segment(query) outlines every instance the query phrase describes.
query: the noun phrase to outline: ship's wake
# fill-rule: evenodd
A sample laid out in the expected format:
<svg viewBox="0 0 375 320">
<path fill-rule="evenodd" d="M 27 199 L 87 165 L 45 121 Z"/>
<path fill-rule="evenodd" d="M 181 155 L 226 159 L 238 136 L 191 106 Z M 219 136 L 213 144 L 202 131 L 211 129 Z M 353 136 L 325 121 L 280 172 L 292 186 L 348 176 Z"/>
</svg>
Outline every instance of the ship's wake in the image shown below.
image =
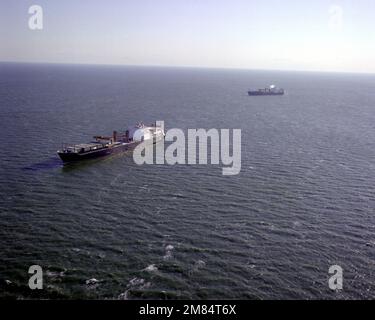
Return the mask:
<svg viewBox="0 0 375 320">
<path fill-rule="evenodd" d="M 35 163 L 28 166 L 22 168 L 23 170 L 30 171 L 35 171 L 46 170 L 64 167 L 60 159 L 56 157 L 52 157 L 48 159 L 41 162 Z"/>
</svg>

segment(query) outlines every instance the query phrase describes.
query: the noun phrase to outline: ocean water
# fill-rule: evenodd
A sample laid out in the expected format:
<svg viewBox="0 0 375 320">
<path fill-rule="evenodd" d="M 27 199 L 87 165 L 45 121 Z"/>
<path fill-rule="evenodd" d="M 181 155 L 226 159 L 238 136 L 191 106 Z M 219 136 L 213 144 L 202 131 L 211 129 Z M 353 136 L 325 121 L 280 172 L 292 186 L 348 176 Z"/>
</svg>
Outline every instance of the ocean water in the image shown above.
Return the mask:
<svg viewBox="0 0 375 320">
<path fill-rule="evenodd" d="M 368 299 L 375 296 L 375 76 L 367 75 L 201 69 L 23 64 L 1 63 L 0 68 L 0 217 L 0 297 L 7 298 L 192 299 Z M 242 169 L 238 176 L 223 176 L 219 165 L 135 165 L 131 153 L 64 167 L 56 154 L 62 142 L 87 142 L 96 134 L 109 134 L 140 121 L 148 123 L 163 119 L 167 128 L 242 128 Z M 281 97 L 249 97 L 246 90 L 265 86 L 274 83 L 285 88 L 288 94 Z M 36 264 L 44 269 L 44 290 L 28 289 L 28 267 Z M 343 268 L 344 288 L 340 291 L 331 291 L 328 286 L 330 265 L 339 265 Z M 91 278 L 99 280 L 94 284 L 85 284 Z"/>
</svg>

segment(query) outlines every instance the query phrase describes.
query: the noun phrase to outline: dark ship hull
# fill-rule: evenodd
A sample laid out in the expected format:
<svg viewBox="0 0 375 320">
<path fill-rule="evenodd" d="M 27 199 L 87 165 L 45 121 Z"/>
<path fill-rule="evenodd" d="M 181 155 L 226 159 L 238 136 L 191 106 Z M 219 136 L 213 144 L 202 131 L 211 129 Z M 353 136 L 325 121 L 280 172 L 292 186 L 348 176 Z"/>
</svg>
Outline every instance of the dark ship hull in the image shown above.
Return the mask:
<svg viewBox="0 0 375 320">
<path fill-rule="evenodd" d="M 276 87 L 275 85 L 270 85 L 270 86 L 263 89 L 252 90 L 248 91 L 248 95 L 251 96 L 275 96 L 284 95 L 284 89 Z"/>
<path fill-rule="evenodd" d="M 284 91 L 277 92 L 273 92 L 267 91 L 269 92 L 263 91 L 248 91 L 248 95 L 251 96 L 269 96 L 280 95 L 284 95 Z"/>
<path fill-rule="evenodd" d="M 132 150 L 141 142 L 132 142 L 130 143 L 125 143 L 91 151 L 78 153 L 72 152 L 66 152 L 62 151 L 58 152 L 59 156 L 64 163 L 81 161 L 82 160 L 92 159 L 117 154 L 131 150 Z"/>
</svg>

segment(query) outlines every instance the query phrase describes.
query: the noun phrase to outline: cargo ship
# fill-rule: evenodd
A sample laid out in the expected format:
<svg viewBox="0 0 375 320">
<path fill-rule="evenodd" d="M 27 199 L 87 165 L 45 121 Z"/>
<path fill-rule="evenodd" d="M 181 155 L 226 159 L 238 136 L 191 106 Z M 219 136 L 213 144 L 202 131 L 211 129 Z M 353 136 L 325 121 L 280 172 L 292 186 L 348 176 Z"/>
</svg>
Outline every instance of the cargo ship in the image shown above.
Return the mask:
<svg viewBox="0 0 375 320">
<path fill-rule="evenodd" d="M 284 95 L 285 91 L 281 88 L 278 88 L 274 85 L 272 85 L 267 88 L 262 89 L 252 90 L 248 91 L 248 95 L 251 96 L 260 96 L 277 95 Z"/>
<path fill-rule="evenodd" d="M 151 143 L 155 143 L 164 139 L 165 134 L 163 128 L 155 125 L 147 126 L 142 123 L 139 123 L 134 126 L 129 128 L 124 133 L 119 133 L 114 130 L 112 136 L 94 136 L 95 140 L 88 143 L 74 144 L 67 144 L 63 143 L 62 149 L 57 151 L 58 155 L 64 163 L 74 162 L 82 160 L 96 158 L 110 155 L 125 152 L 129 150 L 133 150 L 138 144 L 144 141 L 148 141 Z"/>
</svg>

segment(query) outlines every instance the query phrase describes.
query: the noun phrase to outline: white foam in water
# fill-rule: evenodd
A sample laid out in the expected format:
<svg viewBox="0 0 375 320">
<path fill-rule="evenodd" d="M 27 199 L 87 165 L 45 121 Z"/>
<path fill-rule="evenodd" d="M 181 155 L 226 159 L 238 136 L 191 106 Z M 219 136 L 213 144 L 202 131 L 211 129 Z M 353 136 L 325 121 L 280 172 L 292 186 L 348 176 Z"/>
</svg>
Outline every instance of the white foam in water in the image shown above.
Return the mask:
<svg viewBox="0 0 375 320">
<path fill-rule="evenodd" d="M 47 271 L 46 274 L 47 276 L 52 278 L 57 277 L 61 277 L 65 276 L 65 272 L 64 271 L 58 272 Z"/>
<path fill-rule="evenodd" d="M 150 272 L 157 271 L 158 269 L 155 264 L 152 264 L 148 266 L 144 269 L 142 270 Z"/>
<path fill-rule="evenodd" d="M 199 260 L 195 262 L 196 267 L 197 267 L 200 268 L 198 267 L 203 267 L 207 264 L 202 260 Z"/>
<path fill-rule="evenodd" d="M 92 278 L 87 280 L 86 281 L 86 285 L 91 286 L 95 285 L 99 283 L 99 280 L 95 279 L 96 278 Z"/>
<path fill-rule="evenodd" d="M 128 284 L 128 287 L 130 287 L 142 285 L 144 284 L 145 280 L 140 278 L 134 278 L 130 280 Z"/>
<path fill-rule="evenodd" d="M 301 226 L 301 222 L 297 221 L 294 221 L 293 224 L 294 227 L 300 227 Z"/>
<path fill-rule="evenodd" d="M 124 291 L 126 292 L 121 293 L 118 297 L 119 300 L 127 300 L 128 298 L 128 291 Z"/>
<path fill-rule="evenodd" d="M 202 260 L 198 260 L 196 261 L 195 261 L 193 269 L 193 272 L 205 267 L 206 263 Z"/>
<path fill-rule="evenodd" d="M 172 257 L 172 252 L 174 249 L 175 248 L 171 245 L 167 245 L 165 248 L 166 251 L 164 257 L 162 258 L 167 259 L 173 258 Z"/>
<path fill-rule="evenodd" d="M 151 284 L 150 282 L 145 282 L 145 280 L 144 279 L 135 277 L 136 278 L 131 279 L 128 284 L 127 287 L 126 291 L 122 293 L 118 296 L 118 299 L 123 300 L 127 300 L 129 296 L 129 291 L 132 289 L 136 289 L 140 290 L 148 288 L 152 285 Z"/>
<path fill-rule="evenodd" d="M 162 257 L 166 260 L 172 258 L 172 253 L 170 252 L 168 252 Z"/>
</svg>

